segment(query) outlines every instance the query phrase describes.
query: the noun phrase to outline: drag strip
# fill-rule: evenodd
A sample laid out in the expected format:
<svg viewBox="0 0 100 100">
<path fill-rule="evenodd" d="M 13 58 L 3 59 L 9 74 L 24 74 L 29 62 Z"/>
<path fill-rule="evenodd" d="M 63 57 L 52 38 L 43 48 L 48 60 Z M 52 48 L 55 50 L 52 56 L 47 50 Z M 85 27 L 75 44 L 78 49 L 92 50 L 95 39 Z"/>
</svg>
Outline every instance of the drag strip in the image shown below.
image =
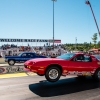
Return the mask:
<svg viewBox="0 0 100 100">
<path fill-rule="evenodd" d="M 25 73 L 13 73 L 11 74 L 2 74 L 0 75 L 0 79 L 3 78 L 9 78 L 16 77 L 20 77 L 27 76 L 27 74 Z M 34 75 L 35 75 L 35 74 L 34 73 Z"/>
<path fill-rule="evenodd" d="M 94 81 L 91 77 L 84 78 L 72 77 L 62 77 L 59 81 L 55 83 L 51 83 L 46 81 L 44 76 L 42 77 L 36 75 L 31 77 L 28 76 L 24 77 L 10 78 L 4 79 L 0 79 L 0 100 L 100 100 L 100 82 L 98 82 Z"/>
</svg>

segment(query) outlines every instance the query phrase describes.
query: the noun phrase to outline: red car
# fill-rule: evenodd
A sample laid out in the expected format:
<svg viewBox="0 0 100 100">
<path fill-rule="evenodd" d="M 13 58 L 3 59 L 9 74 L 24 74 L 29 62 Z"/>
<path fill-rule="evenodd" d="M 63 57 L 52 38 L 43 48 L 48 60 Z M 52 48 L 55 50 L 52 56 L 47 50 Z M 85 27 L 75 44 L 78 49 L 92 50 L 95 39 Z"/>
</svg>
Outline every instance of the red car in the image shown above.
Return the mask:
<svg viewBox="0 0 100 100">
<path fill-rule="evenodd" d="M 67 53 L 62 55 L 55 58 L 40 58 L 29 60 L 24 63 L 24 70 L 27 72 L 32 72 L 36 73 L 41 76 L 45 75 L 45 78 L 50 82 L 55 82 L 59 80 L 60 76 L 72 75 L 83 76 L 92 76 L 96 79 L 99 80 L 100 78 L 100 62 L 95 56 L 91 55 L 86 55 L 82 53 Z"/>
</svg>

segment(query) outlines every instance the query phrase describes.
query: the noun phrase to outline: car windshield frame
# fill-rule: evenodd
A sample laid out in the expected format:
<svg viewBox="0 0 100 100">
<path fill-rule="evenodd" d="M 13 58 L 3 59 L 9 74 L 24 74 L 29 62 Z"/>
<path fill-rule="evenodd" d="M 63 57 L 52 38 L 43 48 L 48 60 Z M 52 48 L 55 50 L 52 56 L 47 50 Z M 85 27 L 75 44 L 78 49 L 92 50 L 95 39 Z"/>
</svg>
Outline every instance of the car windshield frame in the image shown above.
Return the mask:
<svg viewBox="0 0 100 100">
<path fill-rule="evenodd" d="M 20 56 L 25 53 L 19 53 L 18 56 Z"/>
<path fill-rule="evenodd" d="M 100 55 L 92 55 L 95 57 L 99 60 L 100 60 Z"/>
<path fill-rule="evenodd" d="M 61 59 L 68 60 L 74 56 L 75 56 L 75 53 L 65 53 L 67 54 L 63 54 L 61 55 L 56 57 L 56 58 Z"/>
</svg>

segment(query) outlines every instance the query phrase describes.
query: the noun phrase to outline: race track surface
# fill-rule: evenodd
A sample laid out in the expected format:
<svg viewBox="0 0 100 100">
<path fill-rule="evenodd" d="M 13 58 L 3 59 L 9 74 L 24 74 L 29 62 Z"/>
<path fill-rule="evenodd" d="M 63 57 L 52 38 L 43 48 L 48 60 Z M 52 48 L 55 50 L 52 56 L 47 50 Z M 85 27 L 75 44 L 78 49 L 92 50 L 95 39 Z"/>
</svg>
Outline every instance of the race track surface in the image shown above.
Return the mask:
<svg viewBox="0 0 100 100">
<path fill-rule="evenodd" d="M 27 76 L 23 77 L 9 78 L 1 78 L 0 81 L 0 100 L 100 100 L 100 82 L 96 82 L 90 77 L 85 78 L 71 77 L 62 77 L 59 81 L 55 83 L 51 83 L 46 81 L 44 76 L 40 77 L 40 76 L 35 75 L 31 77 Z"/>
</svg>

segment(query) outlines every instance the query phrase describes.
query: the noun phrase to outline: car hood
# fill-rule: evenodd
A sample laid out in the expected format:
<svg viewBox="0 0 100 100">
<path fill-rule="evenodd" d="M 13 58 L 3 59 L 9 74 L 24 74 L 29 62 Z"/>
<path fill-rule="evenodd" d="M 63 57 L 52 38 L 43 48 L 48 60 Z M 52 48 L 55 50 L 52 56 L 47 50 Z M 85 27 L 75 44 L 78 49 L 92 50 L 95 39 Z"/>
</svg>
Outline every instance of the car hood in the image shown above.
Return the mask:
<svg viewBox="0 0 100 100">
<path fill-rule="evenodd" d="M 57 61 L 61 60 L 60 61 L 65 59 L 53 58 L 35 58 L 37 59 L 32 59 L 25 62 L 25 63 L 30 62 L 35 62 L 48 61 L 53 61 L 53 60 Z"/>
<path fill-rule="evenodd" d="M 5 58 L 19 58 L 19 56 L 5 56 Z"/>
</svg>

